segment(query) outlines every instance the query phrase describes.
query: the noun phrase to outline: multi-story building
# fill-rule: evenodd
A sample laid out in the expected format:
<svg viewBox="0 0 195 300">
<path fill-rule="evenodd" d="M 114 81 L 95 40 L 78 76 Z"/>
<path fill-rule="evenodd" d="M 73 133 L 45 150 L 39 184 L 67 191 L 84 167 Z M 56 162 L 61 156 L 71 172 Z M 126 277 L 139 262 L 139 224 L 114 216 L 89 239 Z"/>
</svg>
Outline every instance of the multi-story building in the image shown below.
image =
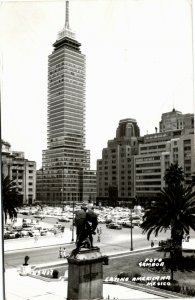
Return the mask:
<svg viewBox="0 0 195 300">
<path fill-rule="evenodd" d="M 90 169 L 90 151 L 85 149 L 85 98 L 86 70 L 85 55 L 81 53 L 80 49 L 81 45 L 76 39 L 75 33 L 69 28 L 69 2 L 66 0 L 66 15 L 65 26 L 58 34 L 57 40 L 53 45 L 54 49 L 51 55 L 49 55 L 48 68 L 48 116 L 47 139 L 47 149 L 43 151 L 42 162 L 42 169 L 37 172 L 37 197 L 39 200 L 52 205 L 62 204 L 74 201 L 83 201 L 83 174 Z"/>
<path fill-rule="evenodd" d="M 135 196 L 134 187 L 134 157 L 138 152 L 138 140 L 140 133 L 136 120 L 128 118 L 130 119 L 124 119 L 120 121 L 116 132 L 116 136 L 113 140 L 109 140 L 106 148 L 103 149 L 102 154 L 102 158 L 97 160 L 97 204 L 116 206 L 117 205 L 124 205 L 126 206 L 131 205 L 133 200 Z"/>
<path fill-rule="evenodd" d="M 83 201 L 86 202 L 88 201 L 95 204 L 96 202 L 96 171 L 92 170 L 84 170 L 83 173 L 83 177 L 82 175 L 83 181 L 82 185 L 83 187 Z"/>
<path fill-rule="evenodd" d="M 161 120 L 159 123 L 159 131 L 162 132 L 173 130 L 181 129 L 185 129 L 185 130 L 194 128 L 194 114 L 183 114 L 180 112 L 173 109 L 171 112 L 163 113 L 161 119 Z"/>
<path fill-rule="evenodd" d="M 7 142 L 2 141 L 2 173 L 4 177 L 9 176 L 10 180 L 14 180 L 16 189 L 21 196 L 22 203 L 25 205 L 30 205 L 35 203 L 36 199 L 36 162 L 25 159 L 24 152 L 18 151 L 11 151 L 11 145 Z"/>
<path fill-rule="evenodd" d="M 149 204 L 160 194 L 162 189 L 165 185 L 164 178 L 165 171 L 172 164 L 178 163 L 177 164 L 184 169 L 185 184 L 187 185 L 191 183 L 192 175 L 195 171 L 195 158 L 194 135 L 194 116 L 191 114 L 187 114 L 183 115 L 179 112 L 173 110 L 172 112 L 163 114 L 160 124 L 160 131 L 153 134 L 145 135 L 142 139 L 142 141 L 139 145 L 138 155 L 134 157 L 135 173 L 135 192 L 136 196 L 139 200 L 139 203 L 143 205 Z"/>
</svg>

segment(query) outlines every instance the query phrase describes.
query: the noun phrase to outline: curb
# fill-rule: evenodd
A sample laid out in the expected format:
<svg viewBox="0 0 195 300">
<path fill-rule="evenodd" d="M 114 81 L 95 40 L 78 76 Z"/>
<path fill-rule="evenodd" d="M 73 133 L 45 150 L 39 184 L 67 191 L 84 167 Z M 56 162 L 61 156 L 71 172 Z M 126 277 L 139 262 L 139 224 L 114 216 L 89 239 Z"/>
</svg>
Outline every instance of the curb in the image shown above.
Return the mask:
<svg viewBox="0 0 195 300">
<path fill-rule="evenodd" d="M 74 242 L 70 241 L 72 242 L 66 242 L 62 243 L 42 245 L 36 246 L 25 248 L 12 249 L 8 250 L 4 250 L 4 253 L 18 252 L 26 250 L 24 251 L 32 251 L 34 249 L 49 247 L 53 247 L 66 245 L 70 245 L 76 243 Z"/>
<path fill-rule="evenodd" d="M 119 256 L 129 256 L 134 254 L 135 253 L 150 252 L 154 251 L 157 249 L 152 249 L 148 248 L 150 249 L 145 249 L 135 250 L 135 251 L 133 254 L 133 250 L 132 252 L 122 252 L 114 254 L 103 254 L 106 255 L 111 259 L 115 258 Z M 55 261 L 55 262 L 36 265 L 35 267 L 36 269 L 45 268 L 55 267 L 59 267 L 68 265 L 68 262 L 67 261 L 63 262 L 59 261 Z"/>
</svg>

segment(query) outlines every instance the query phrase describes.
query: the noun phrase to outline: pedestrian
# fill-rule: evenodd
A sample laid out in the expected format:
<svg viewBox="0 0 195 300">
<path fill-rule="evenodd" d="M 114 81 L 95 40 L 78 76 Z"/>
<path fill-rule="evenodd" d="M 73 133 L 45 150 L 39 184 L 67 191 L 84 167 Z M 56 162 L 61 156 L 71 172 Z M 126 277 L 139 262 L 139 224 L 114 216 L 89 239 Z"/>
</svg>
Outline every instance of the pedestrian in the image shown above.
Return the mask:
<svg viewBox="0 0 195 300">
<path fill-rule="evenodd" d="M 62 258 L 62 248 L 60 246 L 59 251 L 59 258 Z"/>
<path fill-rule="evenodd" d="M 38 240 L 38 237 L 35 233 L 35 242 L 39 241 Z"/>
<path fill-rule="evenodd" d="M 98 234 L 97 241 L 98 242 L 100 242 L 100 234 Z"/>
<path fill-rule="evenodd" d="M 64 248 L 63 251 L 63 258 L 66 258 L 67 254 L 66 256 L 66 248 Z"/>
</svg>

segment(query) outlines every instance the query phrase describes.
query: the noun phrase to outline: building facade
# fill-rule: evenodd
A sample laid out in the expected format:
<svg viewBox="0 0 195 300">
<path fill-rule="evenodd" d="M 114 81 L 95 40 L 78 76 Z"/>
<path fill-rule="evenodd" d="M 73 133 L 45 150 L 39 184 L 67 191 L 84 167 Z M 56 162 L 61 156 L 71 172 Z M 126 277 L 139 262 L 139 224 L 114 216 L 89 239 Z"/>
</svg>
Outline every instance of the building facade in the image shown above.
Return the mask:
<svg viewBox="0 0 195 300">
<path fill-rule="evenodd" d="M 178 164 L 183 170 L 185 179 L 184 183 L 186 186 L 190 184 L 192 179 L 192 175 L 195 171 L 195 158 L 194 135 L 194 114 L 187 114 L 183 115 L 179 112 L 174 110 L 169 113 L 162 114 L 162 118 L 159 124 L 159 130 L 161 131 L 153 134 L 145 135 L 139 145 L 138 155 L 134 157 L 134 162 L 135 170 L 134 174 L 135 178 L 134 180 L 135 184 L 135 194 L 141 205 L 150 205 L 155 198 L 159 196 L 163 187 L 165 186 L 164 175 L 167 168 L 172 164 Z"/>
<path fill-rule="evenodd" d="M 119 125 L 116 131 L 116 137 L 112 140 L 108 141 L 107 148 L 104 148 L 102 152 L 102 158 L 97 160 L 97 204 L 107 205 L 112 206 L 116 206 L 120 205 L 129 206 L 131 205 L 135 196 L 134 185 L 134 157 L 138 152 L 138 140 L 140 133 L 136 120 L 128 118 L 130 119 L 124 119 L 119 122 Z"/>
<path fill-rule="evenodd" d="M 164 132 L 172 130 L 192 130 L 190 129 L 194 128 L 194 114 L 183 114 L 180 112 L 173 109 L 171 112 L 163 113 L 161 117 L 161 121 L 159 123 L 159 130 L 160 132 Z"/>
<path fill-rule="evenodd" d="M 178 164 L 184 170 L 184 183 L 186 186 L 191 183 L 193 174 L 195 174 L 195 152 L 194 129 L 194 114 L 184 114 L 174 110 L 163 114 L 159 123 L 159 133 L 156 127 L 156 132 L 152 134 L 148 134 L 140 137 L 139 128 L 134 119 L 125 119 L 120 121 L 116 133 L 116 138 L 108 141 L 107 148 L 102 149 L 102 158 L 97 160 L 97 204 L 107 205 L 111 206 L 122 205 L 131 207 L 134 204 L 140 204 L 143 206 L 148 206 L 161 194 L 161 190 L 165 187 L 164 175 L 167 168 L 172 164 Z"/>
<path fill-rule="evenodd" d="M 79 202 L 83 200 L 83 175 L 85 171 L 90 169 L 90 151 L 85 149 L 85 100 L 86 70 L 85 55 L 81 53 L 80 49 L 81 45 L 76 39 L 75 33 L 69 28 L 69 2 L 66 0 L 66 19 L 64 29 L 58 33 L 57 41 L 53 44 L 54 49 L 48 60 L 48 116 L 47 139 L 47 149 L 43 151 L 42 160 L 42 169 L 37 172 L 37 199 L 51 205 L 58 205 L 75 201 Z"/>
<path fill-rule="evenodd" d="M 16 189 L 21 196 L 21 200 L 24 205 L 33 205 L 36 201 L 36 162 L 25 159 L 24 152 L 18 151 L 11 151 L 11 145 L 7 142 L 2 141 L 2 171 L 3 177 L 9 176 L 10 180 L 14 180 Z"/>
</svg>

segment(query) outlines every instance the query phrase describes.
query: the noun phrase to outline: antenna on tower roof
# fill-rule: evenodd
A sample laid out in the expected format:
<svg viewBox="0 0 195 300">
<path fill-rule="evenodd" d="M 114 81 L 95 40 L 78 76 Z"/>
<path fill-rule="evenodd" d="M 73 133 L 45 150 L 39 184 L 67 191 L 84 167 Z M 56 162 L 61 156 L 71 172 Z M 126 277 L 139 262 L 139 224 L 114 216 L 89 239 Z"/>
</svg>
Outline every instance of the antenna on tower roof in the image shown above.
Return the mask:
<svg viewBox="0 0 195 300">
<path fill-rule="evenodd" d="M 74 31 L 70 29 L 69 24 L 69 2 L 70 1 L 66 0 L 66 5 L 65 20 L 65 25 L 64 27 L 58 34 L 57 40 L 59 40 L 66 37 L 70 38 L 75 40 L 75 35 Z"/>
<path fill-rule="evenodd" d="M 66 7 L 65 22 L 65 28 L 69 29 L 69 1 L 66 1 Z"/>
</svg>

